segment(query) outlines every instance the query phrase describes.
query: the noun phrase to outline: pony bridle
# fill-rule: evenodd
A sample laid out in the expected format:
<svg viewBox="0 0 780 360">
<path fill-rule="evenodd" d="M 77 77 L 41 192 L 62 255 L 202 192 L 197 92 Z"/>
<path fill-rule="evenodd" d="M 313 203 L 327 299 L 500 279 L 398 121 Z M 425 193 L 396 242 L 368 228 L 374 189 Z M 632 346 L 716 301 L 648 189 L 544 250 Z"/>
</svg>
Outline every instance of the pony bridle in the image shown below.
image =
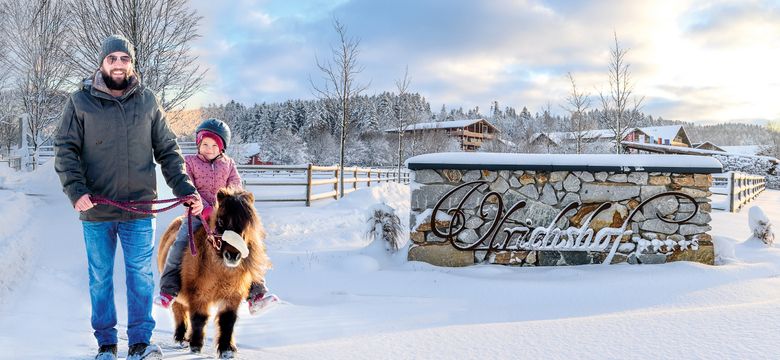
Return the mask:
<svg viewBox="0 0 780 360">
<path fill-rule="evenodd" d="M 225 230 L 222 234 L 218 234 L 211 229 L 207 221 L 201 217 L 201 221 L 207 234 L 207 239 L 216 250 L 221 250 L 222 246 L 222 242 L 225 242 L 237 249 L 240 253 L 242 259 L 246 258 L 249 254 L 249 250 L 244 240 L 241 235 L 231 230 Z"/>
</svg>

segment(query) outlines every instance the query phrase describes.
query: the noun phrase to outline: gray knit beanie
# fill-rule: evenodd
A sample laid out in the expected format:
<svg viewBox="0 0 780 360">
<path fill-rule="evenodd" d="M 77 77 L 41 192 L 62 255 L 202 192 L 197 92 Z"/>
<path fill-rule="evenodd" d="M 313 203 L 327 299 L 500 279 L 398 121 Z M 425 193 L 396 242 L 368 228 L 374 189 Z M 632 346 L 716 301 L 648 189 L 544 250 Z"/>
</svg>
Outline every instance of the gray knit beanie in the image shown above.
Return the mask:
<svg viewBox="0 0 780 360">
<path fill-rule="evenodd" d="M 131 58 L 132 62 L 135 63 L 135 52 L 133 44 L 126 38 L 121 35 L 115 34 L 106 38 L 103 42 L 101 48 L 100 57 L 99 59 L 100 63 L 110 54 L 118 51 L 127 53 Z"/>
</svg>

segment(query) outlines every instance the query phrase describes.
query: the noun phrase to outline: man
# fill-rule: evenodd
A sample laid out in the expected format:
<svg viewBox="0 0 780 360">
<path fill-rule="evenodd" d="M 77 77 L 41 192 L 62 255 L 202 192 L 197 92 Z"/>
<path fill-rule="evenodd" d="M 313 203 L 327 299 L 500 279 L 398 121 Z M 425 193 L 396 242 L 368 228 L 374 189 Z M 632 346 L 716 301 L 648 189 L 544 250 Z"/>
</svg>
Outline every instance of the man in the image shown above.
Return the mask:
<svg viewBox="0 0 780 360">
<path fill-rule="evenodd" d="M 103 360 L 117 359 L 117 316 L 114 302 L 113 267 L 118 238 L 123 249 L 126 274 L 128 318 L 127 330 L 129 349 L 127 359 L 159 359 L 163 356 L 158 345 L 149 343 L 155 323 L 151 313 L 154 286 L 151 257 L 153 252 L 155 223 L 152 215 L 127 212 L 113 206 L 93 204 L 89 195 L 97 195 L 118 201 L 156 199 L 155 161 L 160 164 L 165 180 L 176 196 L 196 195 L 196 190 L 186 174 L 182 156 L 159 102 L 151 91 L 143 86 L 134 71 L 135 52 L 132 44 L 121 35 L 112 35 L 102 42 L 99 70 L 83 82 L 82 88 L 71 95 L 65 106 L 55 140 L 55 169 L 66 193 L 82 221 L 88 263 L 90 295 L 92 308 L 91 323 L 100 348 L 96 359 Z M 187 202 L 198 215 L 203 208 L 200 198 Z"/>
</svg>

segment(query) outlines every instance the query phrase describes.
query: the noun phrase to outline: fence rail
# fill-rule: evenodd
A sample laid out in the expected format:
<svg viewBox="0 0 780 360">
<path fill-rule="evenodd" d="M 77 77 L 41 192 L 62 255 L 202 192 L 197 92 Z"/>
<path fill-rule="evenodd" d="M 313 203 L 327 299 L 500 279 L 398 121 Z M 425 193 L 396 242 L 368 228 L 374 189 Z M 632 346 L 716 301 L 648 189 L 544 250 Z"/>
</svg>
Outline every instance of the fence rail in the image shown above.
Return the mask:
<svg viewBox="0 0 780 360">
<path fill-rule="evenodd" d="M 766 186 L 766 178 L 762 176 L 738 172 L 726 172 L 728 173 L 713 174 L 713 182 L 710 191 L 714 194 L 725 195 L 728 200 L 722 209 L 732 212 L 739 212 L 743 206 L 752 200 L 765 190 Z"/>
<path fill-rule="evenodd" d="M 273 196 L 256 196 L 256 202 L 305 202 L 306 206 L 310 206 L 313 201 L 330 198 L 338 199 L 340 194 L 340 179 L 341 171 L 339 166 L 323 166 L 308 164 L 295 166 L 277 165 L 238 165 L 238 170 L 242 177 L 243 187 L 305 187 L 305 193 L 300 196 L 287 195 Z M 391 182 L 400 182 L 408 184 L 409 180 L 409 171 L 402 171 L 400 179 L 396 169 L 388 169 L 353 167 L 348 167 L 344 170 L 344 195 L 357 190 L 362 183 L 369 187 L 372 183 Z M 315 188 L 327 186 L 328 191 Z"/>
</svg>

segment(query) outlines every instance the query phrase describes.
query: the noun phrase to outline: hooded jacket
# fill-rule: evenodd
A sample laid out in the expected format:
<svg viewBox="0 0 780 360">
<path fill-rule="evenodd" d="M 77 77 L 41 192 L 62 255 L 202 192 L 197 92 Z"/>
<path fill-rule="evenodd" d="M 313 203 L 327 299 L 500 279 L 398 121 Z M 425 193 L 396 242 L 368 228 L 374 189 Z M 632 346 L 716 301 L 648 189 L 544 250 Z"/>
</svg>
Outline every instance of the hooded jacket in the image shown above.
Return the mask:
<svg viewBox="0 0 780 360">
<path fill-rule="evenodd" d="M 226 187 L 242 188 L 240 175 L 238 174 L 236 165 L 233 159 L 223 154 L 212 161 L 206 159 L 200 155 L 187 155 L 185 158 L 186 169 L 189 176 L 195 185 L 204 205 L 213 207 L 216 202 L 216 195 L 219 189 Z"/>
<path fill-rule="evenodd" d="M 84 80 L 81 89 L 70 95 L 62 114 L 61 122 L 55 136 L 55 169 L 63 186 L 63 190 L 73 205 L 83 194 L 92 194 L 119 201 L 142 201 L 157 199 L 155 161 L 161 165 L 162 174 L 176 196 L 183 196 L 195 193 L 195 188 L 186 173 L 182 155 L 173 133 L 168 126 L 163 109 L 151 90 L 147 89 L 134 76 L 122 96 L 112 97 L 98 70 L 93 78 Z M 80 214 L 80 219 L 86 221 L 106 221 L 127 220 L 150 217 L 150 215 L 127 212 L 109 205 L 98 205 Z"/>
</svg>

